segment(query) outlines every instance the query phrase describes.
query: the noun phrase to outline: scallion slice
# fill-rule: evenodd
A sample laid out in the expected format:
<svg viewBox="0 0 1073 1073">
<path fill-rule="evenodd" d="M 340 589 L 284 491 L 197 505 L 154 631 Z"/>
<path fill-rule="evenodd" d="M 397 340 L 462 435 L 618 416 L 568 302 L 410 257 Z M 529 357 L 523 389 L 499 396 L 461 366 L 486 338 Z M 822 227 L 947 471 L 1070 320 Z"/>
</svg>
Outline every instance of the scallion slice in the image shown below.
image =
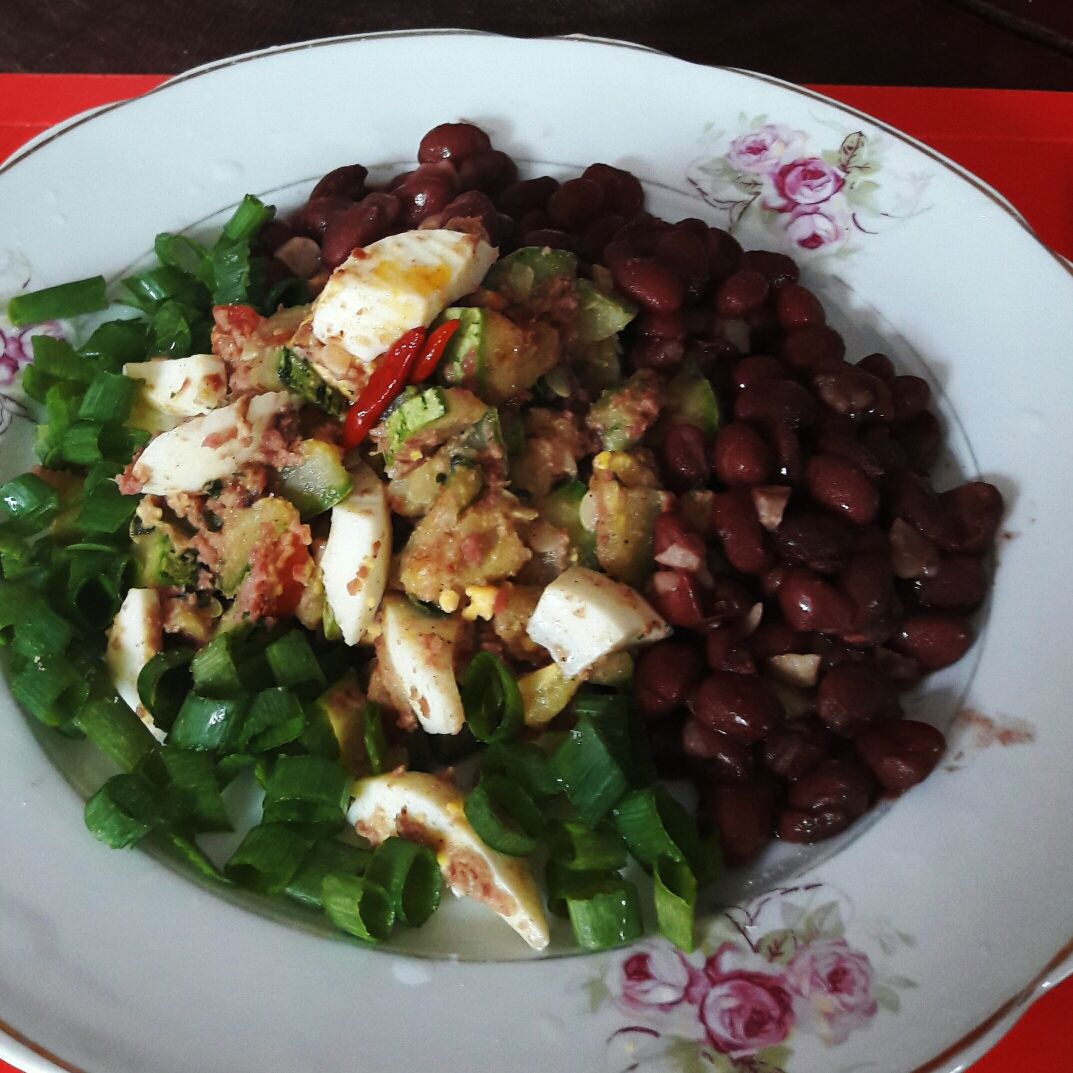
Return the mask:
<svg viewBox="0 0 1073 1073">
<path fill-rule="evenodd" d="M 393 836 L 385 840 L 374 852 L 365 874 L 366 879 L 378 885 L 388 894 L 399 922 L 410 927 L 421 927 L 439 906 L 442 890 L 442 877 L 434 854 L 428 847 Z"/>
<path fill-rule="evenodd" d="M 659 857 L 653 871 L 654 896 L 657 919 L 661 934 L 687 954 L 695 947 L 694 934 L 694 921 L 697 892 L 697 881 L 692 871 L 685 862 L 668 857 Z"/>
<path fill-rule="evenodd" d="M 169 743 L 177 748 L 204 751 L 218 750 L 228 746 L 234 741 L 247 706 L 245 699 L 209 698 L 190 691 L 184 700 L 169 734 Z"/>
<path fill-rule="evenodd" d="M 116 484 L 112 481 L 104 481 L 87 491 L 75 523 L 78 529 L 85 533 L 114 534 L 128 528 L 140 497 L 133 495 L 129 496 L 121 494 Z"/>
<path fill-rule="evenodd" d="M 142 361 L 149 353 L 149 328 L 146 322 L 140 319 L 110 320 L 98 326 L 78 351 L 80 355 L 107 366 L 114 371 L 120 369 L 123 364 Z"/>
<path fill-rule="evenodd" d="M 582 948 L 589 950 L 603 950 L 635 940 L 643 934 L 643 926 L 636 887 L 627 881 L 618 878 L 605 881 L 581 896 L 567 898 L 567 907 L 575 937 Z"/>
<path fill-rule="evenodd" d="M 491 774 L 502 775 L 522 786 L 534 800 L 544 800 L 562 792 L 562 786 L 554 774 L 548 754 L 537 744 L 530 742 L 509 742 L 489 746 L 482 755 L 482 771 Z"/>
<path fill-rule="evenodd" d="M 330 874 L 358 875 L 364 873 L 372 856 L 369 850 L 333 839 L 318 841 L 311 849 L 293 878 L 286 888 L 285 893 L 296 901 L 319 909 L 323 907 L 322 892 L 324 878 Z"/>
<path fill-rule="evenodd" d="M 706 880 L 711 872 L 712 864 L 692 818 L 663 785 L 657 784 L 630 793 L 620 801 L 614 812 L 616 826 L 626 841 L 631 854 L 649 871 L 662 856 L 687 863 L 699 879 Z"/>
<path fill-rule="evenodd" d="M 294 628 L 272 643 L 265 649 L 265 657 L 278 685 L 295 689 L 305 686 L 314 686 L 322 689 L 326 683 L 325 676 L 315 657 L 304 632 Z"/>
<path fill-rule="evenodd" d="M 247 716 L 243 723 L 236 747 L 243 752 L 260 752 L 276 749 L 299 738 L 307 727 L 307 718 L 302 706 L 290 690 L 282 687 L 276 687 L 259 692 L 254 699 Z"/>
<path fill-rule="evenodd" d="M 610 811 L 628 790 L 629 782 L 607 738 L 590 715 L 582 715 L 551 757 L 552 770 L 563 785 L 570 800 L 577 810 L 580 821 L 592 827 Z"/>
<path fill-rule="evenodd" d="M 82 706 L 73 720 L 74 724 L 104 753 L 126 772 L 132 771 L 149 755 L 159 748 L 157 741 L 135 713 L 123 702 L 116 697 L 92 700 Z"/>
<path fill-rule="evenodd" d="M 283 755 L 278 757 L 265 787 L 263 814 L 266 823 L 282 822 L 312 824 L 341 823 L 348 802 L 352 777 L 339 763 L 319 756 L 291 756 Z"/>
<path fill-rule="evenodd" d="M 259 231 L 275 214 L 275 206 L 267 205 L 254 195 L 246 194 L 224 227 L 222 234 L 225 239 L 232 241 L 252 239 Z"/>
<path fill-rule="evenodd" d="M 522 787 L 503 777 L 484 775 L 466 798 L 464 804 L 465 815 L 479 837 L 491 848 L 511 856 L 524 856 L 535 851 L 544 829 L 543 817 L 540 810 Z"/>
<path fill-rule="evenodd" d="M 226 811 L 212 760 L 206 753 L 166 747 L 160 750 L 160 757 L 169 779 L 170 812 L 190 824 L 198 831 L 231 831 L 232 826 Z"/>
<path fill-rule="evenodd" d="M 15 327 L 24 327 L 51 320 L 66 319 L 107 308 L 106 284 L 103 276 L 97 276 L 17 295 L 9 301 L 7 309 L 8 318 Z"/>
<path fill-rule="evenodd" d="M 7 482 L 0 489 L 0 526 L 13 533 L 21 535 L 33 535 L 45 528 L 57 514 L 60 501 L 58 492 L 39 477 L 31 473 L 26 473 Z"/>
<path fill-rule="evenodd" d="M 81 420 L 101 422 L 112 421 L 122 422 L 128 417 L 136 388 L 136 382 L 128 377 L 106 371 L 97 372 L 88 387 L 79 407 L 78 415 Z"/>
<path fill-rule="evenodd" d="M 170 730 L 193 684 L 190 666 L 195 651 L 189 648 L 176 648 L 166 650 L 152 657 L 139 673 L 137 685 L 140 702 L 152 716 L 155 724 L 163 730 Z"/>
<path fill-rule="evenodd" d="M 137 842 L 163 821 L 159 791 L 141 775 L 121 774 L 110 778 L 86 803 L 84 815 L 86 825 L 97 839 L 113 848 L 125 848 Z"/>
<path fill-rule="evenodd" d="M 462 682 L 461 695 L 467 724 L 476 739 L 489 744 L 508 741 L 515 736 L 522 724 L 523 704 L 516 680 L 504 663 L 490 652 L 482 651 L 477 654 L 469 664 Z"/>
<path fill-rule="evenodd" d="M 549 839 L 549 851 L 552 859 L 569 869 L 591 871 L 618 871 L 626 865 L 626 843 L 616 829 L 607 824 L 593 828 L 574 822 L 560 822 L 555 826 Z"/>
<path fill-rule="evenodd" d="M 275 894 L 286 889 L 301 865 L 309 850 L 312 840 L 301 835 L 285 825 L 276 823 L 264 823 L 250 829 L 224 868 L 225 875 L 238 885 L 264 893 Z"/>
<path fill-rule="evenodd" d="M 59 380 L 87 384 L 94 379 L 97 369 L 88 361 L 76 352 L 72 346 L 64 340 L 47 335 L 35 335 L 31 341 L 34 357 L 34 367 L 40 374 L 46 374 Z"/>
<path fill-rule="evenodd" d="M 11 677 L 9 684 L 13 697 L 43 723 L 50 726 L 58 726 L 69 719 L 73 705 L 68 702 L 82 693 L 83 680 L 64 655 L 44 655 L 27 661 L 24 666 Z"/>
<path fill-rule="evenodd" d="M 548 908 L 554 915 L 564 918 L 569 918 L 568 903 L 569 898 L 583 898 L 609 880 L 617 879 L 617 876 L 605 872 L 579 870 L 566 867 L 553 858 L 548 861 L 545 870 L 545 885 Z"/>
<path fill-rule="evenodd" d="M 390 896 L 379 886 L 356 876 L 332 873 L 323 878 L 322 899 L 324 910 L 335 926 L 364 941 L 375 943 L 382 942 L 390 936 L 395 920 L 394 908 Z"/>
</svg>

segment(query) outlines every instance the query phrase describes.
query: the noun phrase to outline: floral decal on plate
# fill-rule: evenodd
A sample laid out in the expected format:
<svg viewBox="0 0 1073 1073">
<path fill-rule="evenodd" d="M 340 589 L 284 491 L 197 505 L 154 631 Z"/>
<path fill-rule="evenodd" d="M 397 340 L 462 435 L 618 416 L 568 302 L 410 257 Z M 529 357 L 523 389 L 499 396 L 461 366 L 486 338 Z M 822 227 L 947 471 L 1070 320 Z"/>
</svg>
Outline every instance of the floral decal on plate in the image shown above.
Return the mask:
<svg viewBox="0 0 1073 1073">
<path fill-rule="evenodd" d="M 866 135 L 862 130 L 832 136 L 827 147 L 815 150 L 809 134 L 758 115 L 748 122 L 743 115 L 739 134 L 716 136 L 722 152 L 695 160 L 687 170 L 687 179 L 707 203 L 725 213 L 727 226 L 733 232 L 748 219 L 758 222 L 780 247 L 796 254 L 847 254 L 854 249 L 860 236 L 873 234 L 924 211 L 922 200 L 929 176 L 882 173 L 886 142 L 881 134 Z"/>
<path fill-rule="evenodd" d="M 779 889 L 745 906 L 725 909 L 712 923 L 699 950 L 688 956 L 663 940 L 652 940 L 615 956 L 604 973 L 587 985 L 594 1009 L 611 1003 L 628 1021 L 608 1039 L 612 1070 L 670 1069 L 685 1073 L 792 1073 L 794 1048 L 805 1038 L 824 1049 L 838 1046 L 870 1023 L 882 1009 L 897 1013 L 900 1006 L 899 990 L 916 986 L 908 978 L 887 973 L 885 963 L 902 946 L 913 946 L 913 938 L 887 926 L 873 930 L 869 943 L 879 951 L 874 956 L 847 937 L 847 923 L 853 912 L 847 896 L 824 884 Z"/>
<path fill-rule="evenodd" d="M 63 339 L 63 330 L 57 322 L 50 322 L 29 328 L 17 329 L 4 322 L 0 322 L 0 438 L 6 433 L 15 419 L 30 420 L 30 415 L 22 398 L 16 382 L 22 369 L 33 361 L 32 338 L 36 335 L 44 334 Z"/>
</svg>

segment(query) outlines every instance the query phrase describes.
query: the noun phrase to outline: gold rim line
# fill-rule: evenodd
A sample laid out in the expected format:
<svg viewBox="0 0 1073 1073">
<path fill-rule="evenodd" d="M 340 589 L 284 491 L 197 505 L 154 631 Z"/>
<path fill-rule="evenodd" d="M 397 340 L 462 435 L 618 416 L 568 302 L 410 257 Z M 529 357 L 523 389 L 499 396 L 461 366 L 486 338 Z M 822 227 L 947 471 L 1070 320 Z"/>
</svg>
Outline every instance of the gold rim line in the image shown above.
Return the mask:
<svg viewBox="0 0 1073 1073">
<path fill-rule="evenodd" d="M 761 73 L 735 68 L 693 63 L 644 45 L 607 38 L 563 35 L 532 39 L 519 38 L 482 31 L 444 28 L 430 28 L 337 36 L 255 51 L 215 61 L 182 73 L 137 96 L 104 105 L 44 135 L 0 165 L 0 175 L 70 131 L 111 112 L 184 83 L 235 66 L 263 58 L 356 41 L 388 40 L 415 37 L 464 36 L 567 42 L 648 53 L 701 68 L 726 71 L 792 92 L 863 120 L 947 170 L 985 196 L 1024 231 L 1056 263 L 1073 279 L 1073 265 L 1043 242 L 1024 218 L 989 185 L 938 151 L 868 113 L 813 90 Z M 1048 975 L 1073 955 L 1073 939 L 1069 940 L 1026 986 L 968 1033 L 910 1073 L 934 1073 L 983 1036 L 1020 1005 L 1037 999 Z M 35 1043 L 8 1023 L 0 1019 L 0 1031 L 66 1073 L 89 1073 L 61 1059 L 42 1045 Z"/>
</svg>

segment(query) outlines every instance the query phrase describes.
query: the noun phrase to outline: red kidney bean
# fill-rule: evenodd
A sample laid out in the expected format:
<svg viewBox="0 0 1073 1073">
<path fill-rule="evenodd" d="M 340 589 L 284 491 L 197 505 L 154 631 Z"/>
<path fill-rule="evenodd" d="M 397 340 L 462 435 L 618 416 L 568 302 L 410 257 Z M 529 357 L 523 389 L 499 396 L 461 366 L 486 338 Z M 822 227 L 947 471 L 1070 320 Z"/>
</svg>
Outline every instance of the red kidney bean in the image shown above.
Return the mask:
<svg viewBox="0 0 1073 1073">
<path fill-rule="evenodd" d="M 637 329 L 642 335 L 656 338 L 681 340 L 685 339 L 687 332 L 686 321 L 683 309 L 667 313 L 644 310 L 639 313 L 635 322 Z"/>
<path fill-rule="evenodd" d="M 925 410 L 914 417 L 895 426 L 892 433 L 905 453 L 909 466 L 918 472 L 925 473 L 931 468 L 938 454 L 942 439 L 941 429 L 937 418 L 931 411 Z"/>
<path fill-rule="evenodd" d="M 829 326 L 817 324 L 806 326 L 786 335 L 782 345 L 781 355 L 786 362 L 794 368 L 802 371 L 815 372 L 838 369 L 842 366 L 845 353 L 845 344 L 840 334 Z"/>
<path fill-rule="evenodd" d="M 704 661 L 695 647 L 687 642 L 671 640 L 662 642 L 644 650 L 637 660 L 633 681 L 634 698 L 642 714 L 649 719 L 664 716 L 685 705 L 689 697 L 704 677 Z"/>
<path fill-rule="evenodd" d="M 477 190 L 494 197 L 517 180 L 517 167 L 513 159 L 507 154 L 499 150 L 491 150 L 465 159 L 458 167 L 460 187 L 463 191 Z"/>
<path fill-rule="evenodd" d="M 818 504 L 857 525 L 865 525 L 873 522 L 878 513 L 879 503 L 878 489 L 860 468 L 848 460 L 832 455 L 821 454 L 811 457 L 806 465 L 805 478 L 809 493 Z"/>
<path fill-rule="evenodd" d="M 665 620 L 673 626 L 690 627 L 697 626 L 704 617 L 699 586 L 691 574 L 678 570 L 658 570 L 652 576 L 650 582 L 652 603 Z"/>
<path fill-rule="evenodd" d="M 728 486 L 750 486 L 762 484 L 770 478 L 773 465 L 771 451 L 758 432 L 751 426 L 743 422 L 735 421 L 723 426 L 719 431 L 713 447 L 713 464 L 716 477 Z"/>
<path fill-rule="evenodd" d="M 787 376 L 785 366 L 776 358 L 766 355 L 751 355 L 736 362 L 733 372 L 733 383 L 737 390 L 741 391 L 748 387 L 763 381 L 775 379 L 783 379 Z"/>
<path fill-rule="evenodd" d="M 794 381 L 782 379 L 765 379 L 744 388 L 735 399 L 734 414 L 736 420 L 766 422 L 786 425 L 794 429 L 812 424 L 816 413 L 816 403 L 814 397 L 803 387 Z"/>
<path fill-rule="evenodd" d="M 705 563 L 707 550 L 704 539 L 677 513 L 665 512 L 656 517 L 653 527 L 653 555 L 656 562 L 665 567 L 696 573 L 701 570 Z"/>
<path fill-rule="evenodd" d="M 667 430 L 660 450 L 664 474 L 672 490 L 679 492 L 705 483 L 710 475 L 710 467 L 708 457 L 708 446 L 703 432 L 696 425 L 683 423 L 670 426 Z"/>
<path fill-rule="evenodd" d="M 711 503 L 714 493 L 708 489 L 694 489 L 679 497 L 678 510 L 689 529 L 697 533 L 706 541 L 712 540 L 715 536 L 712 521 L 712 514 Z"/>
<path fill-rule="evenodd" d="M 705 773 L 721 779 L 738 780 L 748 778 L 752 770 L 752 757 L 749 745 L 711 728 L 695 718 L 687 718 L 682 726 L 681 745 L 686 754 L 697 760 L 712 762 L 704 765 Z"/>
<path fill-rule="evenodd" d="M 720 284 L 716 293 L 715 307 L 719 315 L 726 318 L 744 318 L 762 306 L 769 293 L 769 283 L 763 275 L 755 271 L 741 270 L 732 274 Z"/>
<path fill-rule="evenodd" d="M 741 581 L 724 574 L 714 576 L 712 580 L 710 591 L 707 596 L 707 604 L 709 611 L 705 621 L 709 626 L 716 625 L 741 617 L 749 610 L 753 603 L 753 598 L 749 590 Z"/>
<path fill-rule="evenodd" d="M 659 261 L 680 276 L 695 297 L 700 297 L 709 276 L 707 249 L 704 241 L 690 230 L 677 225 L 660 237 L 655 248 L 655 255 Z"/>
<path fill-rule="evenodd" d="M 712 279 L 716 285 L 736 270 L 743 255 L 742 247 L 734 237 L 724 230 L 708 227 L 706 237 L 709 271 Z"/>
<path fill-rule="evenodd" d="M 862 432 L 860 441 L 863 447 L 875 461 L 882 473 L 889 473 L 904 469 L 908 466 L 908 458 L 900 443 L 895 439 L 889 426 L 881 424 L 867 426 Z M 861 467 L 866 468 L 859 460 Z"/>
<path fill-rule="evenodd" d="M 363 247 L 386 236 L 390 232 L 400 215 L 399 201 L 392 195 L 383 193 L 373 193 L 366 196 L 362 201 L 347 208 L 332 219 L 325 230 L 322 243 L 322 256 L 327 267 L 334 268 L 347 259 L 353 249 Z"/>
<path fill-rule="evenodd" d="M 942 494 L 941 501 L 953 514 L 958 531 L 954 544 L 954 550 L 974 554 L 982 554 L 991 547 L 1001 521 L 1004 509 L 1003 497 L 995 486 L 987 482 L 975 481 L 962 485 Z"/>
<path fill-rule="evenodd" d="M 259 249 L 268 254 L 273 253 L 296 234 L 294 228 L 284 221 L 277 219 L 273 219 L 266 222 L 258 233 L 256 241 Z"/>
<path fill-rule="evenodd" d="M 853 548 L 853 535 L 851 529 L 837 518 L 822 514 L 809 512 L 794 515 L 784 520 L 774 534 L 775 550 L 788 564 L 805 566 L 819 573 L 829 574 L 836 573 L 849 561 Z"/>
<path fill-rule="evenodd" d="M 550 197 L 547 204 L 547 210 L 553 224 L 564 230 L 572 230 L 592 220 L 604 208 L 604 197 L 601 187 L 587 178 L 578 178 L 565 181 Z"/>
<path fill-rule="evenodd" d="M 939 610 L 953 610 L 968 612 L 976 609 L 987 595 L 988 577 L 982 560 L 975 555 L 945 555 L 937 558 L 938 568 L 933 574 L 920 577 L 916 582 L 914 589 L 918 601 L 922 607 Z"/>
<path fill-rule="evenodd" d="M 723 625 L 712 630 L 705 637 L 705 650 L 707 663 L 711 669 L 741 674 L 756 674 L 756 666 L 751 653 L 741 642 L 736 631 Z"/>
<path fill-rule="evenodd" d="M 892 524 L 890 534 L 890 546 L 891 560 L 895 576 L 904 580 L 927 578 L 934 576 L 939 571 L 940 561 L 940 554 L 932 541 L 917 529 L 898 517 Z"/>
<path fill-rule="evenodd" d="M 577 240 L 578 253 L 583 259 L 592 263 L 599 263 L 605 261 L 605 250 L 611 239 L 622 223 L 622 217 L 616 214 L 601 215 L 589 223 L 578 233 Z"/>
<path fill-rule="evenodd" d="M 563 231 L 552 228 L 545 228 L 526 232 L 522 236 L 522 245 L 529 246 L 537 246 L 576 252 L 576 245 L 572 236 Z"/>
<path fill-rule="evenodd" d="M 635 368 L 647 368 L 663 371 L 675 368 L 682 363 L 685 352 L 685 345 L 680 339 L 650 337 L 643 337 L 632 346 L 630 357 Z"/>
<path fill-rule="evenodd" d="M 441 124 L 431 129 L 421 140 L 418 152 L 418 161 L 422 164 L 438 160 L 450 160 L 456 164 L 491 151 L 492 147 L 489 137 L 481 128 L 466 122 Z"/>
<path fill-rule="evenodd" d="M 854 417 L 861 417 L 869 413 L 875 405 L 878 397 L 878 387 L 882 382 L 850 365 L 843 368 L 816 374 L 812 379 L 817 394 L 825 404 L 837 413 Z"/>
<path fill-rule="evenodd" d="M 810 290 L 794 283 L 785 283 L 777 291 L 776 312 L 780 326 L 787 332 L 792 332 L 810 325 L 824 325 L 827 319 L 821 303 Z"/>
<path fill-rule="evenodd" d="M 790 785 L 788 793 L 788 805 L 793 809 L 815 814 L 830 811 L 844 812 L 852 820 L 863 814 L 871 803 L 873 785 L 869 772 L 853 760 L 832 758 L 824 761 Z"/>
<path fill-rule="evenodd" d="M 798 568 L 786 571 L 778 590 L 777 595 L 779 606 L 787 623 L 791 629 L 802 631 L 814 630 L 820 633 L 844 633 L 852 626 L 854 610 L 849 600 L 832 585 L 814 573 Z"/>
<path fill-rule="evenodd" d="M 635 257 L 615 262 L 611 267 L 616 286 L 626 295 L 645 307 L 658 312 L 671 312 L 680 308 L 683 302 L 684 290 L 681 279 L 667 267 L 652 259 L 640 257 Z"/>
<path fill-rule="evenodd" d="M 695 717 L 711 729 L 721 732 L 738 741 L 749 743 L 762 739 L 782 721 L 783 713 L 779 701 L 763 681 L 757 677 L 725 671 L 712 671 L 690 697 L 689 706 Z"/>
<path fill-rule="evenodd" d="M 900 692 L 912 688 L 918 684 L 924 674 L 919 662 L 884 646 L 878 646 L 871 650 L 871 655 L 880 669 Z"/>
<path fill-rule="evenodd" d="M 832 730 L 847 737 L 853 737 L 869 724 L 877 720 L 898 718 L 902 713 L 896 690 L 875 666 L 867 663 L 847 663 L 830 668 L 820 681 L 817 696 L 817 711 L 819 718 Z"/>
<path fill-rule="evenodd" d="M 909 615 L 903 621 L 894 642 L 899 650 L 917 660 L 926 670 L 937 670 L 955 663 L 967 652 L 973 641 L 972 629 L 967 620 L 956 614 L 935 611 Z"/>
<path fill-rule="evenodd" d="M 773 656 L 796 653 L 805 654 L 810 651 L 810 638 L 808 634 L 796 632 L 783 622 L 776 620 L 763 620 L 749 639 L 756 660 L 762 663 Z"/>
<path fill-rule="evenodd" d="M 776 794 L 766 781 L 721 784 L 712 788 L 707 801 L 707 812 L 712 822 L 719 832 L 721 846 L 728 864 L 734 865 L 743 863 L 757 856 L 771 842 L 776 806 Z"/>
<path fill-rule="evenodd" d="M 884 723 L 870 729 L 855 741 L 857 752 L 872 771 L 879 783 L 889 792 L 899 794 L 921 782 L 933 771 L 946 748 L 945 737 L 939 730 L 929 724 L 913 720 L 901 720 Z"/>
<path fill-rule="evenodd" d="M 787 564 L 780 562 L 764 573 L 761 579 L 761 590 L 764 597 L 770 599 L 776 596 L 786 576 L 791 569 Z"/>
<path fill-rule="evenodd" d="M 920 377 L 909 375 L 900 375 L 895 377 L 891 384 L 894 407 L 894 421 L 904 422 L 917 416 L 928 408 L 931 392 L 928 383 Z"/>
<path fill-rule="evenodd" d="M 768 304 L 749 313 L 745 319 L 749 330 L 749 350 L 753 352 L 769 352 L 779 349 L 783 335 L 773 309 Z"/>
<path fill-rule="evenodd" d="M 797 844 L 811 844 L 835 836 L 848 828 L 853 821 L 853 817 L 840 810 L 827 810 L 815 813 L 810 813 L 797 810 L 784 810 L 779 813 L 776 831 L 779 838 L 784 841 Z"/>
<path fill-rule="evenodd" d="M 769 433 L 774 449 L 776 458 L 776 476 L 792 485 L 798 485 L 803 477 L 804 464 L 801 443 L 797 434 L 787 424 L 776 424 L 770 428 Z"/>
<path fill-rule="evenodd" d="M 861 552 L 855 555 L 840 575 L 839 584 L 842 592 L 849 600 L 854 609 L 852 624 L 843 634 L 844 639 L 855 645 L 871 646 L 885 642 L 890 637 L 894 627 L 892 609 L 895 594 L 893 572 L 889 552 L 885 551 Z"/>
<path fill-rule="evenodd" d="M 329 223 L 342 212 L 352 207 L 354 203 L 350 199 L 337 196 L 325 196 L 311 200 L 294 212 L 290 220 L 291 226 L 298 232 L 318 239 L 322 237 Z"/>
<path fill-rule="evenodd" d="M 771 563 L 771 558 L 764 544 L 764 532 L 760 524 L 751 498 L 745 490 L 735 492 L 717 493 L 713 498 L 713 523 L 727 559 L 734 568 L 745 574 L 760 574 L 767 570 Z"/>
<path fill-rule="evenodd" d="M 587 167 L 582 174 L 583 178 L 596 184 L 601 190 L 605 202 L 612 211 L 625 217 L 633 216 L 642 209 L 644 200 L 644 190 L 639 180 L 628 171 L 603 163 L 595 163 Z"/>
<path fill-rule="evenodd" d="M 355 201 L 360 200 L 366 193 L 365 181 L 368 174 L 366 167 L 356 164 L 335 168 L 323 176 L 314 187 L 310 195 L 310 200 L 325 196 L 339 196 Z"/>
<path fill-rule="evenodd" d="M 615 241 L 624 244 L 632 255 L 648 257 L 654 255 L 660 238 L 671 229 L 671 225 L 666 221 L 655 217 L 648 213 L 641 212 L 628 219 L 616 234 Z"/>
<path fill-rule="evenodd" d="M 950 550 L 956 547 L 960 538 L 960 528 L 951 501 L 938 496 L 923 478 L 906 470 L 893 475 L 888 484 L 890 507 L 894 516 L 902 518 L 917 528 L 942 549 Z"/>
<path fill-rule="evenodd" d="M 892 382 L 895 376 L 894 366 L 889 357 L 877 352 L 866 356 L 857 363 L 858 367 L 884 381 L 888 383 Z"/>
<path fill-rule="evenodd" d="M 760 748 L 760 760 L 766 768 L 783 779 L 794 781 L 811 771 L 830 756 L 835 740 L 830 731 L 822 724 L 811 717 L 788 723 L 777 729 L 765 739 Z"/>
<path fill-rule="evenodd" d="M 505 187 L 496 198 L 497 207 L 501 210 L 519 221 L 528 211 L 545 209 L 550 197 L 559 187 L 559 181 L 550 176 L 541 176 L 536 178 L 514 182 Z"/>
<path fill-rule="evenodd" d="M 400 220 L 405 228 L 415 228 L 427 218 L 445 210 L 457 193 L 457 184 L 446 180 L 437 174 L 423 174 L 419 169 L 411 178 L 396 188 L 392 193 L 400 205 Z"/>
<path fill-rule="evenodd" d="M 740 267 L 756 271 L 765 276 L 773 288 L 778 288 L 787 283 L 796 283 L 799 276 L 799 267 L 790 257 L 776 252 L 760 250 L 751 250 L 743 253 L 740 259 Z"/>
</svg>

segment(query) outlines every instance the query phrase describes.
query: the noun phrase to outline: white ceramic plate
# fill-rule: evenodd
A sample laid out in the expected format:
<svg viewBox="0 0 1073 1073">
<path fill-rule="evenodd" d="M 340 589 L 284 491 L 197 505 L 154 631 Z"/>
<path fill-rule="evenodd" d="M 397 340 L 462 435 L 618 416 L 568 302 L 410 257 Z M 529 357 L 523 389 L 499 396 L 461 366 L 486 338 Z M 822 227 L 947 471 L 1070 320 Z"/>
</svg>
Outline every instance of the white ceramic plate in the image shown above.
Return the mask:
<svg viewBox="0 0 1073 1073">
<path fill-rule="evenodd" d="M 722 891 L 736 906 L 706 919 L 703 949 L 687 961 L 661 942 L 601 955 L 528 960 L 497 923 L 453 908 L 406 953 L 360 949 L 255 904 L 221 898 L 144 853 L 111 853 L 84 832 L 81 799 L 101 774 L 78 749 L 39 734 L 3 692 L 0 725 L 0 1055 L 29 1070 L 98 1073 L 363 1073 L 440 1068 L 470 1071 L 624 1070 L 939 1073 L 960 1069 L 1002 1033 L 1026 1000 L 1070 970 L 1073 793 L 1068 614 L 1073 604 L 1069 563 L 1073 279 L 991 190 L 911 139 L 812 93 L 757 75 L 690 65 L 635 46 L 588 40 L 523 40 L 427 30 L 294 46 L 216 64 L 44 136 L 0 170 L 0 294 L 96 273 L 115 275 L 146 252 L 154 234 L 213 219 L 249 191 L 290 208 L 325 170 L 353 160 L 388 165 L 410 160 L 424 130 L 461 116 L 480 123 L 531 172 L 574 173 L 593 159 L 623 164 L 641 175 L 660 214 L 734 223 L 744 244 L 793 251 L 857 356 L 880 347 L 931 378 L 950 432 L 950 467 L 999 484 L 1010 506 L 986 628 L 968 660 L 930 681 L 913 708 L 952 731 L 944 768 L 845 843 L 803 855 L 777 852 Z M 13 387 L 0 385 L 0 478 L 26 467 L 29 430 Z M 778 161 L 825 158 L 829 169 L 788 176 L 796 211 L 777 211 L 768 175 Z M 21 341 L 7 331 L 0 382 L 20 363 Z"/>
</svg>

